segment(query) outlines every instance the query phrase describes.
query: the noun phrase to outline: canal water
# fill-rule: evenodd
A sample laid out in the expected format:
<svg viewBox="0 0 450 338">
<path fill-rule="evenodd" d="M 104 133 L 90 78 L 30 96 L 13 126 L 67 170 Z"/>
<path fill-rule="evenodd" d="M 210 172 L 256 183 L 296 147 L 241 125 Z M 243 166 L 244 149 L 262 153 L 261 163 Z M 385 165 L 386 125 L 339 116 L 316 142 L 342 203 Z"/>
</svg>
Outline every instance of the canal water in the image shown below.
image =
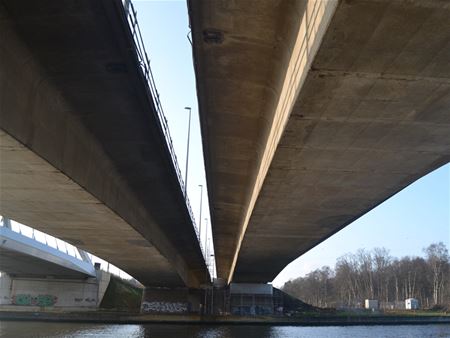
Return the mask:
<svg viewBox="0 0 450 338">
<path fill-rule="evenodd" d="M 81 337 L 87 337 L 92 338 L 96 337 L 143 338 L 175 337 L 204 338 L 217 338 L 221 337 L 228 338 L 310 338 L 332 338 L 336 337 L 353 338 L 365 337 L 369 338 L 404 338 L 450 337 L 450 325 L 444 324 L 439 325 L 373 326 L 305 327 L 283 326 L 221 325 L 216 326 L 210 325 L 183 325 L 161 324 L 125 325 L 74 323 L 56 323 L 12 321 L 0 321 L 0 337 L 6 337 L 10 338 L 45 337 L 59 338 L 66 337 L 70 338 Z"/>
</svg>

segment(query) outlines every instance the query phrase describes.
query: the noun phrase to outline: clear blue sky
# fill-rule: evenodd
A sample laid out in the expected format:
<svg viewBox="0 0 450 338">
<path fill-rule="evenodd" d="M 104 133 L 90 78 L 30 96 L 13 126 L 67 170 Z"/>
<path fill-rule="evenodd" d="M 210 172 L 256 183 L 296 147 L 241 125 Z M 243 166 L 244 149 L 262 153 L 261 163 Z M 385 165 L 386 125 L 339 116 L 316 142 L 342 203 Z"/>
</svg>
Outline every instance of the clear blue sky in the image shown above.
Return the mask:
<svg viewBox="0 0 450 338">
<path fill-rule="evenodd" d="M 201 191 L 199 185 L 203 185 L 202 234 L 202 239 L 206 236 L 205 218 L 210 219 L 207 196 L 197 102 L 195 78 L 192 60 L 191 46 L 187 36 L 190 31 L 189 27 L 186 1 L 174 1 L 132 0 L 138 15 L 138 20 L 144 39 L 145 46 L 150 59 L 153 73 L 165 114 L 167 118 L 180 168 L 184 178 L 185 170 L 188 127 L 188 112 L 183 108 L 187 106 L 192 108 L 188 185 L 188 195 L 198 224 L 199 223 L 200 195 Z M 208 227 L 209 252 L 213 253 L 210 227 Z"/>
<path fill-rule="evenodd" d="M 371 249 L 375 247 L 384 247 L 390 250 L 391 255 L 399 257 L 409 255 L 422 255 L 422 249 L 431 243 L 441 241 L 449 248 L 450 238 L 450 165 L 446 165 L 418 181 L 299 258 L 286 267 L 274 281 L 275 286 L 282 285 L 285 281 L 307 273 L 324 265 L 334 266 L 336 258 L 348 252 L 353 252 L 360 248 Z M 155 79 L 168 120 L 181 168 L 184 174 L 187 130 L 187 116 L 184 107 L 190 105 L 193 109 L 190 162 L 190 171 L 188 177 L 188 192 L 194 212 L 198 219 L 200 189 L 199 184 L 206 186 L 201 147 L 200 131 L 197 112 L 197 101 L 190 43 L 186 37 L 189 31 L 186 1 L 144 1 L 134 0 L 148 53 L 151 59 Z M 206 203 L 204 203 L 203 218 L 208 217 Z"/>
</svg>

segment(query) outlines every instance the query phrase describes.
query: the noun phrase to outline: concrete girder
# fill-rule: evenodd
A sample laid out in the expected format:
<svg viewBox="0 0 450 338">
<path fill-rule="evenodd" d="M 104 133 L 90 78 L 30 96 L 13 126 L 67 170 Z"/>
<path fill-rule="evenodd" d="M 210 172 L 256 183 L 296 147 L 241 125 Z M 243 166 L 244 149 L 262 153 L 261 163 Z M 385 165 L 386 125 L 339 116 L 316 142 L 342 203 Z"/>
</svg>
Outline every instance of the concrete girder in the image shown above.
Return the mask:
<svg viewBox="0 0 450 338">
<path fill-rule="evenodd" d="M 199 286 L 207 276 L 206 267 L 154 105 L 141 72 L 132 37 L 121 1 L 54 1 L 2 0 L 0 4 L 0 125 L 1 129 L 0 214 L 61 238 L 118 266 L 148 286 Z"/>
<path fill-rule="evenodd" d="M 290 262 L 417 179 L 449 161 L 450 155 L 450 116 L 449 112 L 450 44 L 450 4 L 440 1 L 338 1 L 235 2 L 226 4 L 218 1 L 202 2 L 192 0 L 190 5 L 194 42 L 194 52 L 202 129 L 218 271 L 221 277 L 239 282 L 269 282 Z"/>
</svg>

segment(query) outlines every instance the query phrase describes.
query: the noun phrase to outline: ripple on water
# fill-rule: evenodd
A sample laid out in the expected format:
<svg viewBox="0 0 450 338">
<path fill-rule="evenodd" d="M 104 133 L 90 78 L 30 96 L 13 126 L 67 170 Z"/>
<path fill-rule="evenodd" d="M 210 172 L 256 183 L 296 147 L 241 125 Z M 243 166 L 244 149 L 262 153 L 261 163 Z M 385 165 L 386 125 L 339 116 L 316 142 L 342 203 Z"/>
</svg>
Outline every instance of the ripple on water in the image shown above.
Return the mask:
<svg viewBox="0 0 450 338">
<path fill-rule="evenodd" d="M 6 337 L 11 338 L 16 337 L 25 338 L 29 337 L 64 338 L 102 337 L 137 338 L 179 337 L 200 338 L 308 338 L 312 337 L 317 338 L 374 338 L 407 338 L 450 337 L 450 325 L 445 324 L 437 325 L 412 325 L 390 326 L 346 326 L 310 327 L 280 326 L 224 325 L 217 326 L 211 325 L 185 325 L 163 324 L 123 325 L 80 323 L 55 323 L 12 321 L 1 321 L 0 326 L 0 337 Z"/>
</svg>

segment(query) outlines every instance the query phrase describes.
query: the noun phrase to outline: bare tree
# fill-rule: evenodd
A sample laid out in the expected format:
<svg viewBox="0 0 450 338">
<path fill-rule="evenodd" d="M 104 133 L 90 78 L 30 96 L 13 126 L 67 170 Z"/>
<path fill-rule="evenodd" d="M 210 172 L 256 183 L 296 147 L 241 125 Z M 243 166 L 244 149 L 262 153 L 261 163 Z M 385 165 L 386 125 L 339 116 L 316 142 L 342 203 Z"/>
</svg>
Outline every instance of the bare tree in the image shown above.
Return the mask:
<svg viewBox="0 0 450 338">
<path fill-rule="evenodd" d="M 327 267 L 315 270 L 305 276 L 286 283 L 283 288 L 287 292 L 313 305 L 320 307 L 330 307 L 334 306 L 355 307 L 361 306 L 364 299 L 369 298 L 377 299 L 386 304 L 393 304 L 400 305 L 407 298 L 418 298 L 423 307 L 430 307 L 437 304 L 450 305 L 450 260 L 447 248 L 443 243 L 435 243 L 424 249 L 426 259 L 419 257 L 404 257 L 400 259 L 394 259 L 389 255 L 389 251 L 383 248 L 376 248 L 372 251 L 358 250 L 356 254 L 347 254 L 338 258 L 334 270 Z"/>
<path fill-rule="evenodd" d="M 428 263 L 430 265 L 432 272 L 433 303 L 436 305 L 442 303 L 443 299 L 443 293 L 445 281 L 445 278 L 450 260 L 447 248 L 445 246 L 442 242 L 432 244 L 426 248 L 424 250 L 426 254 Z"/>
<path fill-rule="evenodd" d="M 377 288 L 377 294 L 380 300 L 382 299 L 387 302 L 389 301 L 389 289 L 390 273 L 389 269 L 392 259 L 390 255 L 388 250 L 384 248 L 375 248 L 373 251 L 373 256 Z"/>
</svg>

